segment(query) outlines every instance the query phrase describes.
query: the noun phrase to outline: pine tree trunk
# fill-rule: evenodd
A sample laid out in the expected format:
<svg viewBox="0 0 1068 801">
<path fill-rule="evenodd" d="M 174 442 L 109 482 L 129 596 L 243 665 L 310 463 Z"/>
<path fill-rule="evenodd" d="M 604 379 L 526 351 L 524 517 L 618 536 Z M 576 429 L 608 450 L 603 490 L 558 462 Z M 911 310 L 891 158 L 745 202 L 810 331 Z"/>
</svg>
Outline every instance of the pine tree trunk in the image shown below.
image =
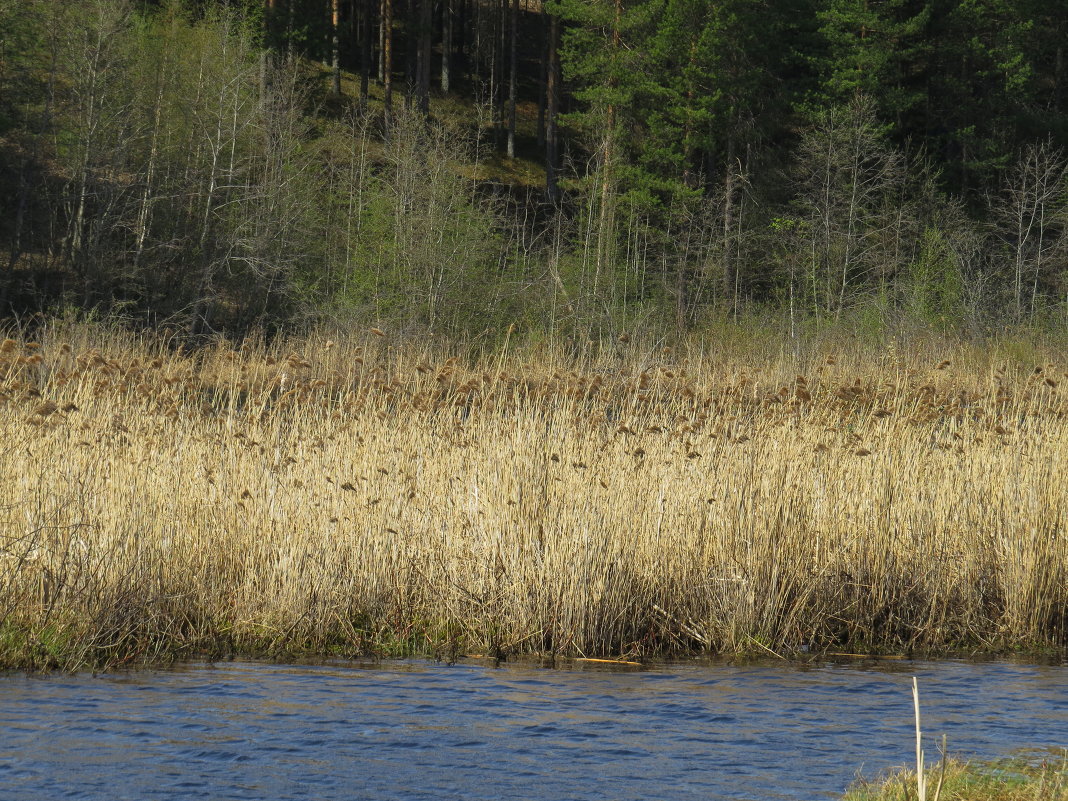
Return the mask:
<svg viewBox="0 0 1068 801">
<path fill-rule="evenodd" d="M 469 19 L 473 20 L 470 26 L 472 31 L 468 57 L 468 72 L 470 81 L 476 96 L 481 103 L 481 86 L 483 47 L 482 24 L 482 10 L 481 3 L 473 2 L 467 6 L 467 0 L 463 0 L 468 9 Z"/>
<path fill-rule="evenodd" d="M 539 150 L 545 147 L 545 121 L 547 94 L 548 68 L 549 56 L 548 52 L 549 46 L 548 40 L 549 36 L 549 17 L 543 6 L 541 17 L 543 44 L 541 51 L 539 82 L 539 91 L 537 129 L 536 133 L 537 139 L 537 146 Z"/>
<path fill-rule="evenodd" d="M 496 98 L 498 129 L 498 138 L 497 145 L 500 146 L 500 137 L 504 132 L 506 121 L 505 109 L 507 98 L 505 91 L 505 74 L 506 68 L 505 55 L 507 51 L 507 27 L 506 16 L 509 0 L 499 0 L 497 7 L 497 24 L 495 42 L 497 73 L 497 87 Z"/>
<path fill-rule="evenodd" d="M 509 99 L 509 112 L 507 146 L 507 158 L 515 159 L 516 118 L 517 114 L 517 72 L 518 66 L 517 47 L 519 16 L 519 0 L 512 0 L 510 20 L 511 35 L 510 48 Z"/>
<path fill-rule="evenodd" d="M 433 0 L 419 0 L 419 18 L 417 66 L 417 93 L 420 112 L 425 116 L 429 116 L 429 98 L 431 75 L 433 13 Z"/>
<path fill-rule="evenodd" d="M 420 15 L 419 11 L 421 0 L 407 0 L 404 30 L 405 34 L 405 105 L 409 110 L 413 107 L 418 89 L 419 69 L 418 59 L 420 35 L 419 28 Z"/>
<path fill-rule="evenodd" d="M 331 94 L 336 97 L 341 96 L 341 86 L 339 44 L 340 0 L 331 0 L 331 69 L 332 75 Z"/>
<path fill-rule="evenodd" d="M 440 78 L 440 86 L 443 94 L 450 92 L 450 75 L 452 52 L 452 0 L 443 0 L 442 5 L 442 58 Z"/>
<path fill-rule="evenodd" d="M 385 7 L 387 0 L 378 0 L 379 5 L 378 50 L 377 72 L 379 83 L 384 85 L 385 81 L 385 72 L 384 68 L 385 54 L 385 35 L 386 29 L 385 25 L 386 11 Z"/>
<path fill-rule="evenodd" d="M 383 15 L 382 26 L 383 30 L 382 67 L 384 94 L 384 114 L 387 131 L 392 123 L 392 102 L 393 88 L 392 83 L 393 61 L 393 0 L 383 0 Z"/>
<path fill-rule="evenodd" d="M 498 107 L 499 81 L 497 46 L 498 39 L 497 32 L 497 20 L 499 16 L 499 0 L 492 0 L 491 5 L 493 16 L 490 21 L 492 29 L 489 36 L 489 100 L 494 132 L 494 147 L 498 147 L 499 123 Z"/>
<path fill-rule="evenodd" d="M 361 71 L 360 106 L 362 111 L 366 111 L 369 100 L 369 92 L 370 72 L 372 56 L 372 5 L 375 0 L 362 0 L 362 26 L 360 31 L 361 45 Z"/>
<path fill-rule="evenodd" d="M 451 51 L 450 66 L 455 74 L 470 78 L 470 50 L 472 39 L 468 24 L 472 17 L 467 0 L 449 0 L 456 15 L 456 19 L 450 24 Z"/>
<path fill-rule="evenodd" d="M 557 116 L 559 105 L 559 54 L 558 50 L 560 31 L 559 17 L 550 14 L 546 86 L 546 130 L 545 141 L 546 190 L 549 201 L 555 204 L 559 197 L 557 182 L 558 150 Z"/>
</svg>

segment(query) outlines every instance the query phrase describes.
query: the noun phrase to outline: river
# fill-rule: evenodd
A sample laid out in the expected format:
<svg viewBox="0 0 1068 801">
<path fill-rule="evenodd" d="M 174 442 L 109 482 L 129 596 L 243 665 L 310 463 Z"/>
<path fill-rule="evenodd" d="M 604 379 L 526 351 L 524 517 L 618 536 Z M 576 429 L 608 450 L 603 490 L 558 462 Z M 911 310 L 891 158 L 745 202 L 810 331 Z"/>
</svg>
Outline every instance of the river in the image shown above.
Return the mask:
<svg viewBox="0 0 1068 801">
<path fill-rule="evenodd" d="M 580 662 L 555 670 L 522 663 L 495 667 L 481 660 L 452 665 L 404 661 L 293 666 L 255 663 L 194 664 L 167 670 L 101 675 L 0 675 L 0 800 L 17 801 L 148 799 L 363 799 L 566 800 L 800 799 L 835 798 L 861 769 L 867 776 L 914 759 L 911 676 L 918 675 L 929 757 L 944 731 L 953 755 L 997 757 L 1019 746 L 1068 746 L 1068 667 L 1000 662 L 870 662 L 814 665 L 685 663 L 621 669 Z"/>
</svg>

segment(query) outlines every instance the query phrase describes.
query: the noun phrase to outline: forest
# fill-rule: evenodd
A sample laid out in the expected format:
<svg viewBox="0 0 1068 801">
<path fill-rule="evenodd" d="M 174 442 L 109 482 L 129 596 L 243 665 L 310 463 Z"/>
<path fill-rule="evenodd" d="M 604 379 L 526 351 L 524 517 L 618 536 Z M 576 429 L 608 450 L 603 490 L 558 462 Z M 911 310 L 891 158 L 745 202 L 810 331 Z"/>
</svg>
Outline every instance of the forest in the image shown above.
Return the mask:
<svg viewBox="0 0 1068 801">
<path fill-rule="evenodd" d="M 781 656 L 1062 653 L 1068 638 L 1068 153 L 1065 80 L 1066 3 L 992 0 L 551 0 L 257 0 L 253 2 L 0 0 L 0 443 L 0 579 L 0 667 L 98 669 L 242 655 L 275 659 L 392 655 L 639 659 L 698 654 Z"/>
<path fill-rule="evenodd" d="M 1054 330 L 1068 319 L 1068 66 L 1068 3 L 1000 0 L 376 0 L 85 0 L 1 0 L 0 5 L 0 305 L 7 316 L 108 316 L 137 328 L 164 328 L 195 338 L 327 325 L 342 329 L 378 325 L 421 335 L 502 337 L 504 329 L 605 341 L 640 330 L 667 337 L 732 321 L 758 321 L 790 336 L 839 325 L 878 338 L 890 329 L 935 329 L 979 337 L 1007 329 Z"/>
</svg>

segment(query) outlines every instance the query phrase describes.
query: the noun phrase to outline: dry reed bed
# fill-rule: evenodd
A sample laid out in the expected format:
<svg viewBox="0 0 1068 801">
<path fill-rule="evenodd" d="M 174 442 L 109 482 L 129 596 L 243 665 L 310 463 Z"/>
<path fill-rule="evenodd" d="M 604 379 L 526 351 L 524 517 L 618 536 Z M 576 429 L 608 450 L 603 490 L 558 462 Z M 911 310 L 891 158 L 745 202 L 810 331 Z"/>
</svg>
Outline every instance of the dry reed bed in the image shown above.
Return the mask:
<svg viewBox="0 0 1068 801">
<path fill-rule="evenodd" d="M 272 346 L 218 346 L 191 353 L 113 333 L 73 329 L 0 346 L 0 655 L 10 663 L 117 663 L 206 650 L 344 653 L 393 648 L 600 655 L 716 650 L 1029 648 L 1064 644 L 1068 593 L 1068 409 L 1054 365 L 1008 370 L 988 353 L 861 352 L 752 360 L 695 348 L 684 354 L 631 348 L 573 360 L 541 347 L 465 359 L 376 335 L 341 345 L 315 338 Z"/>
</svg>

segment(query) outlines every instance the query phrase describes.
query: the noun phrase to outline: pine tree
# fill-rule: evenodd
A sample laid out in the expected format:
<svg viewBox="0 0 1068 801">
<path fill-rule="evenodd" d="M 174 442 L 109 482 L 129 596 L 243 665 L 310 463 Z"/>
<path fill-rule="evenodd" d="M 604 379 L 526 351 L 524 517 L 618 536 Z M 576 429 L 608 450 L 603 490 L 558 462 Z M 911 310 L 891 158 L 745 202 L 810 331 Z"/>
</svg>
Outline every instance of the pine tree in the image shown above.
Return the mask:
<svg viewBox="0 0 1068 801">
<path fill-rule="evenodd" d="M 1020 137 L 1022 121 L 1033 102 L 1033 70 L 1026 53 L 1026 42 L 1032 23 L 1015 3 L 1007 0 L 963 0 L 946 3 L 931 33 L 938 42 L 931 81 L 929 142 L 939 149 L 952 185 L 965 190 L 977 190 L 993 181 L 1012 161 L 1014 148 Z"/>
<path fill-rule="evenodd" d="M 858 95 L 873 99 L 883 118 L 901 127 L 925 102 L 924 81 L 930 70 L 929 60 L 933 44 L 930 31 L 934 10 L 930 0 L 830 0 L 828 7 L 819 14 L 822 25 L 820 30 L 827 42 L 826 63 L 823 70 L 822 100 L 827 104 L 834 105 L 851 102 Z"/>
</svg>

